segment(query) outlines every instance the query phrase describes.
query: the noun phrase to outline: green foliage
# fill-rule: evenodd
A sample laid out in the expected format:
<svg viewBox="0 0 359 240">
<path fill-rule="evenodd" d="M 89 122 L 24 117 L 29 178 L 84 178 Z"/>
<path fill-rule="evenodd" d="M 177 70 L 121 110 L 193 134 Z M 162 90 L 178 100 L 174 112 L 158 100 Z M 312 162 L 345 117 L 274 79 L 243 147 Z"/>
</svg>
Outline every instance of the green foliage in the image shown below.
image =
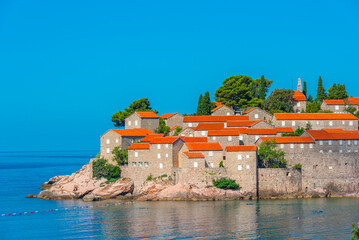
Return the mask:
<svg viewBox="0 0 359 240">
<path fill-rule="evenodd" d="M 298 163 L 299 164 L 295 164 L 292 168 L 297 169 L 302 169 L 302 164 Z"/>
<path fill-rule="evenodd" d="M 213 185 L 218 188 L 223 189 L 228 189 L 239 190 L 240 188 L 240 187 L 235 181 L 235 180 L 225 178 L 221 178 L 216 180 L 214 178 L 213 181 Z"/>
<path fill-rule="evenodd" d="M 294 132 L 290 133 L 282 133 L 282 136 L 301 136 L 304 131 L 304 128 L 298 127 L 300 128 L 297 128 Z"/>
<path fill-rule="evenodd" d="M 307 100 L 307 101 L 312 103 L 314 100 L 312 95 L 309 95 L 308 99 Z"/>
<path fill-rule="evenodd" d="M 137 111 L 153 111 L 157 113 L 159 112 L 157 110 L 153 110 L 150 106 L 150 102 L 149 102 L 148 98 L 141 98 L 141 99 L 133 101 L 129 106 L 127 109 L 126 107 L 124 111 L 121 110 L 116 113 L 113 114 L 111 119 L 115 127 L 121 127 L 125 126 L 125 119 L 133 113 Z"/>
<path fill-rule="evenodd" d="M 304 81 L 303 86 L 303 93 L 307 98 L 307 86 L 306 81 Z"/>
<path fill-rule="evenodd" d="M 308 121 L 306 124 L 305 130 L 312 130 L 312 124 Z"/>
<path fill-rule="evenodd" d="M 347 106 L 346 111 L 353 114 L 356 112 L 356 108 L 352 106 L 348 107 Z"/>
<path fill-rule="evenodd" d="M 328 99 L 343 99 L 348 98 L 348 95 L 345 86 L 345 84 L 338 84 L 334 83 L 328 90 L 327 100 Z"/>
<path fill-rule="evenodd" d="M 293 112 L 293 96 L 294 92 L 292 90 L 282 89 L 275 89 L 272 93 L 262 104 L 263 109 L 273 114 L 273 113 L 284 112 L 288 113 Z"/>
<path fill-rule="evenodd" d="M 128 149 L 121 149 L 121 146 L 116 146 L 112 151 L 113 156 L 113 160 L 117 161 L 120 165 L 123 165 L 128 164 Z"/>
<path fill-rule="evenodd" d="M 198 100 L 197 110 L 196 115 L 202 115 L 202 107 L 201 109 L 202 105 L 201 102 L 202 104 L 202 99 L 203 97 L 201 93 Z"/>
<path fill-rule="evenodd" d="M 151 173 L 146 179 L 146 181 L 152 181 L 153 179 L 153 175 Z"/>
<path fill-rule="evenodd" d="M 94 157 L 97 158 L 101 158 L 101 151 L 99 151 L 99 153 Z"/>
<path fill-rule="evenodd" d="M 309 113 L 318 113 L 320 110 L 320 103 L 315 101 L 313 102 L 307 102 L 306 107 L 306 112 Z"/>
<path fill-rule="evenodd" d="M 320 103 L 325 99 L 326 99 L 326 92 L 323 85 L 321 76 L 319 76 L 318 84 L 317 93 L 316 101 Z"/>
<path fill-rule="evenodd" d="M 99 179 L 103 177 L 112 182 L 112 181 L 116 181 L 120 176 L 121 170 L 119 166 L 115 166 L 111 164 L 108 164 L 106 159 L 100 159 L 102 158 L 98 159 L 93 161 L 93 177 Z"/>
<path fill-rule="evenodd" d="M 267 91 L 266 86 L 266 81 L 264 77 L 264 75 L 262 75 L 260 80 L 259 83 L 259 99 L 265 100 L 266 94 L 267 92 L 266 89 Z"/>
<path fill-rule="evenodd" d="M 269 140 L 262 142 L 259 146 L 258 154 L 259 156 L 259 167 L 264 168 L 286 168 L 287 161 L 285 160 L 284 155 L 285 155 L 284 151 L 280 149 L 276 149 L 277 144 L 274 138 L 273 140 Z"/>
<path fill-rule="evenodd" d="M 159 120 L 159 126 L 156 130 L 155 128 L 155 133 L 161 133 L 165 135 L 166 137 L 168 134 L 170 129 L 171 128 L 167 126 L 164 120 L 160 117 Z"/>
<path fill-rule="evenodd" d="M 199 98 L 198 103 L 196 115 L 200 116 L 203 115 L 211 115 L 211 111 L 213 108 L 213 104 L 210 99 L 210 95 L 208 91 L 206 91 L 204 95 L 201 94 Z"/>
<path fill-rule="evenodd" d="M 219 166 L 219 168 L 224 168 L 224 166 L 223 161 L 220 161 Z"/>
<path fill-rule="evenodd" d="M 174 134 L 174 136 L 178 136 L 179 132 L 181 132 L 183 128 L 179 126 L 177 127 L 176 128 Z"/>
<path fill-rule="evenodd" d="M 355 223 L 352 223 L 352 229 L 353 237 L 352 235 L 351 240 L 359 239 L 359 222 L 357 227 L 356 228 Z"/>
</svg>

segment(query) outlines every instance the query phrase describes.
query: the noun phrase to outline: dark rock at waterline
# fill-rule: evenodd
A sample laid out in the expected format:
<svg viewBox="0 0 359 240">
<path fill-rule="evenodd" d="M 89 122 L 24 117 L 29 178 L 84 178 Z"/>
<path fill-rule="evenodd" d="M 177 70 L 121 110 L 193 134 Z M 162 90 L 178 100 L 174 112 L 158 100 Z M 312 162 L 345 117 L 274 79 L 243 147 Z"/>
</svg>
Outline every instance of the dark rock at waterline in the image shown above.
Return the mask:
<svg viewBox="0 0 359 240">
<path fill-rule="evenodd" d="M 37 198 L 37 195 L 35 194 L 29 194 L 25 197 L 28 198 Z"/>
</svg>

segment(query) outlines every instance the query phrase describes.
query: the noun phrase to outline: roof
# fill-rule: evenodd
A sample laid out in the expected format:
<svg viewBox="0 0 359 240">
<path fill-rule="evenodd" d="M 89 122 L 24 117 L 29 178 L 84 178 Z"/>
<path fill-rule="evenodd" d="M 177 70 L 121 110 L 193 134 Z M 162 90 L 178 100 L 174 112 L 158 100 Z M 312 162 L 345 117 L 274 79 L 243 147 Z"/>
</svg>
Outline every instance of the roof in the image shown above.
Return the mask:
<svg viewBox="0 0 359 240">
<path fill-rule="evenodd" d="M 195 130 L 199 131 L 202 130 L 219 130 L 224 129 L 224 123 L 222 122 L 218 122 L 220 123 L 199 123 L 195 128 Z"/>
<path fill-rule="evenodd" d="M 148 149 L 150 148 L 150 144 L 148 143 L 134 143 L 127 149 Z"/>
<path fill-rule="evenodd" d="M 350 104 L 355 105 L 359 105 L 359 98 L 348 98 L 347 100 L 343 99 L 329 100 L 324 100 L 322 101 L 328 105 L 352 105 Z"/>
<path fill-rule="evenodd" d="M 167 137 L 153 138 L 150 142 L 150 144 L 168 144 L 173 143 L 178 139 L 180 138 L 177 136 L 170 136 L 172 137 Z"/>
<path fill-rule="evenodd" d="M 257 108 L 255 107 L 253 108 L 252 108 L 244 112 L 243 114 L 246 114 L 254 110 L 255 109 Z"/>
<path fill-rule="evenodd" d="M 265 128 L 260 129 L 258 128 L 259 129 L 248 128 L 247 130 L 247 134 L 250 135 L 275 135 L 277 134 L 277 130 L 274 128 L 265 129 Z"/>
<path fill-rule="evenodd" d="M 234 151 L 255 151 L 257 150 L 257 146 L 253 145 L 242 145 L 240 146 L 227 146 L 226 149 L 227 152 Z"/>
<path fill-rule="evenodd" d="M 155 113 L 151 111 L 147 111 L 143 112 L 134 112 L 137 114 L 142 118 L 159 118 L 159 116 Z"/>
<path fill-rule="evenodd" d="M 347 113 L 275 113 L 274 115 L 277 120 L 336 120 L 340 119 L 351 120 L 356 120 L 359 118 L 356 118 L 353 114 Z"/>
<path fill-rule="evenodd" d="M 313 139 L 309 137 L 293 136 L 291 137 L 260 137 L 260 138 L 262 141 L 271 140 L 275 139 L 276 143 L 314 143 Z"/>
<path fill-rule="evenodd" d="M 227 121 L 227 127 L 249 127 L 257 123 L 262 120 L 235 120 L 237 121 L 229 120 L 231 121 Z"/>
<path fill-rule="evenodd" d="M 226 130 L 212 130 L 208 131 L 208 136 L 238 136 L 239 134 L 240 133 L 236 130 L 224 129 Z"/>
<path fill-rule="evenodd" d="M 122 136 L 133 136 L 131 137 L 140 136 L 145 136 L 153 133 L 149 130 L 144 128 L 136 128 L 134 129 L 110 129 L 113 131 L 118 134 Z"/>
<path fill-rule="evenodd" d="M 183 152 L 184 155 L 189 158 L 204 158 L 204 155 L 202 153 L 198 152 Z"/>
<path fill-rule="evenodd" d="M 178 126 L 179 128 L 179 125 L 175 125 L 177 126 L 172 127 L 169 131 L 175 130 Z"/>
<path fill-rule="evenodd" d="M 170 118 L 172 116 L 178 113 L 167 113 L 169 114 L 165 114 L 161 115 L 161 118 L 164 119 Z"/>
<path fill-rule="evenodd" d="M 347 131 L 339 132 L 329 132 L 322 130 L 308 130 L 306 131 L 313 139 L 318 140 L 338 140 L 355 139 L 359 139 L 359 131 L 351 131 L 345 132 Z"/>
<path fill-rule="evenodd" d="M 208 115 L 210 116 L 186 116 L 183 118 L 183 122 L 225 122 L 231 120 L 247 120 L 250 118 L 247 116 L 232 115 L 226 116 L 212 116 Z"/>
<path fill-rule="evenodd" d="M 342 132 L 345 130 L 338 128 L 334 128 L 330 129 L 326 128 L 321 129 L 329 133 L 333 133 L 337 132 L 335 133 Z"/>
<path fill-rule="evenodd" d="M 185 141 L 183 142 L 207 142 L 208 140 L 208 138 L 206 137 L 182 137 L 184 138 L 180 137 Z"/>
<path fill-rule="evenodd" d="M 216 107 L 223 105 L 221 102 L 215 102 Z"/>
<path fill-rule="evenodd" d="M 185 144 L 189 151 L 222 151 L 223 149 L 219 143 L 218 142 L 204 143 L 205 142 L 197 143 L 193 143 L 187 142 Z"/>
<path fill-rule="evenodd" d="M 359 98 L 348 98 L 348 101 L 353 104 L 358 105 L 359 105 Z"/>
<path fill-rule="evenodd" d="M 229 107 L 225 105 L 218 105 L 220 106 L 216 106 L 216 108 L 212 109 L 211 112 L 213 112 L 217 110 L 222 107 L 225 107 L 233 111 L 234 110 Z"/>
<path fill-rule="evenodd" d="M 306 98 L 304 94 L 296 90 L 294 91 L 293 100 L 296 101 L 306 101 Z"/>
<path fill-rule="evenodd" d="M 149 142 L 155 138 L 158 138 L 163 136 L 163 134 L 150 134 L 148 135 L 141 140 L 141 142 Z"/>
<path fill-rule="evenodd" d="M 276 129 L 278 133 L 290 133 L 294 132 L 293 128 L 289 127 L 277 127 L 274 129 Z"/>
</svg>

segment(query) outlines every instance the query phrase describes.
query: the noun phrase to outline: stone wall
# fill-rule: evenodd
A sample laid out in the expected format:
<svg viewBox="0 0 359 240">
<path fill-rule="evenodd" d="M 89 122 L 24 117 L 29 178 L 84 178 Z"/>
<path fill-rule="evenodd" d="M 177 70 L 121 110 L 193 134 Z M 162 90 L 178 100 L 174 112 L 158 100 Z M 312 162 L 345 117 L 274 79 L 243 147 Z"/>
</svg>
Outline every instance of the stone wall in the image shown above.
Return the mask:
<svg viewBox="0 0 359 240">
<path fill-rule="evenodd" d="M 264 120 L 271 121 L 273 117 L 274 116 L 265 111 L 261 109 L 257 108 L 255 108 L 255 109 L 244 115 L 248 115 L 250 121 L 251 120 Z"/>
<path fill-rule="evenodd" d="M 183 126 L 183 116 L 180 114 L 177 113 L 173 115 L 165 120 L 167 126 L 170 126 L 168 127 L 172 128 L 178 125 L 179 126 Z"/>
<path fill-rule="evenodd" d="M 205 184 L 212 185 L 212 180 L 214 179 L 218 179 L 222 177 L 227 177 L 227 172 L 225 168 L 173 168 L 172 170 L 172 174 L 171 174 L 176 184 L 179 183 L 186 184 L 184 185 L 191 184 Z"/>
<path fill-rule="evenodd" d="M 307 121 L 311 124 L 312 128 L 310 129 L 315 130 L 320 130 L 324 128 L 340 128 L 344 130 L 358 130 L 358 120 L 277 120 L 274 116 L 273 120 L 274 118 L 273 124 L 277 127 L 291 127 L 295 129 L 299 127 L 306 128 Z"/>
<path fill-rule="evenodd" d="M 210 114 L 213 116 L 223 116 L 227 115 L 227 116 L 231 115 L 235 115 L 235 114 L 234 110 L 224 105 L 222 105 L 222 106 Z"/>
</svg>

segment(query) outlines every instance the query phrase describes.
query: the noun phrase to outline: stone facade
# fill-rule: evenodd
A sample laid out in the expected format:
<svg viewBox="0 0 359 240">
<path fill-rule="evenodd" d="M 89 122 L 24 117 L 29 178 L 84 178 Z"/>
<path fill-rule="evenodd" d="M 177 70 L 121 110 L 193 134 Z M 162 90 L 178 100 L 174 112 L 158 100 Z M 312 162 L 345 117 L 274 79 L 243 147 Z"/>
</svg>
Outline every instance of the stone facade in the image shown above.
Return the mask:
<svg viewBox="0 0 359 240">
<path fill-rule="evenodd" d="M 168 127 L 172 128 L 176 126 L 183 126 L 183 117 L 182 115 L 178 113 L 174 113 L 174 114 L 168 117 L 164 118 L 164 120 L 167 126 L 170 126 Z"/>
<path fill-rule="evenodd" d="M 324 100 L 321 105 L 321 110 L 326 111 L 330 111 L 334 113 L 342 113 L 346 112 L 346 110 L 349 106 L 350 105 L 338 104 L 327 104 Z"/>
<path fill-rule="evenodd" d="M 293 101 L 293 111 L 296 113 L 305 112 L 306 110 L 306 101 Z"/>
<path fill-rule="evenodd" d="M 273 115 L 259 108 L 252 108 L 244 113 L 244 115 L 248 115 L 250 121 L 251 120 L 261 120 L 272 121 Z"/>
<path fill-rule="evenodd" d="M 233 146 L 240 145 L 239 136 L 239 135 L 224 136 L 220 136 L 216 135 L 218 136 L 209 136 L 208 138 L 208 142 L 217 142 L 222 146 L 220 147 L 225 148 L 227 146 Z"/>
<path fill-rule="evenodd" d="M 231 108 L 225 105 L 222 105 L 218 107 L 214 109 L 213 108 L 211 115 L 214 116 L 223 116 L 228 115 L 226 116 L 235 115 L 235 111 Z"/>
<path fill-rule="evenodd" d="M 142 118 L 136 113 L 134 113 L 125 119 L 125 129 L 144 128 L 145 128 L 153 132 L 158 128 L 159 124 L 159 118 Z"/>
</svg>

